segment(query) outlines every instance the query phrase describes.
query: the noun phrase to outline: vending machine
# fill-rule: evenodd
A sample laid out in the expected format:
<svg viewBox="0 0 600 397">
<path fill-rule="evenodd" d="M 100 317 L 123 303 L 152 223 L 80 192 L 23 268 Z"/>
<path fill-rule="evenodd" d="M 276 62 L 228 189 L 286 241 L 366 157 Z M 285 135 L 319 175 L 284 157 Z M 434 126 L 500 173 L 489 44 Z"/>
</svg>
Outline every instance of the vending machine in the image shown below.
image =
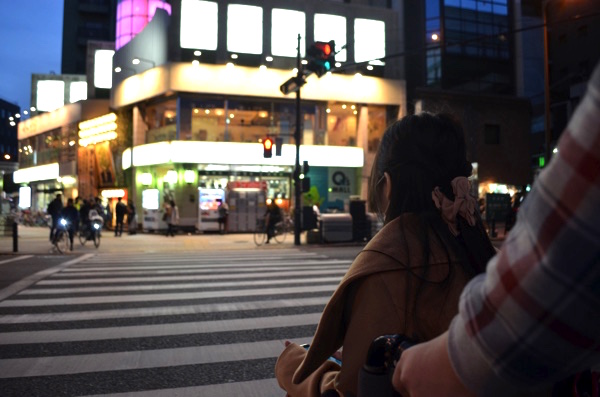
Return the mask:
<svg viewBox="0 0 600 397">
<path fill-rule="evenodd" d="M 157 231 L 162 228 L 166 228 L 166 223 L 162 221 L 159 202 L 160 193 L 158 189 L 147 189 L 142 191 L 142 200 L 143 222 L 143 229 L 145 232 L 152 231 Z"/>
<path fill-rule="evenodd" d="M 218 216 L 219 201 L 225 202 L 225 189 L 205 188 L 198 188 L 199 194 L 198 206 L 199 204 L 197 229 L 202 232 L 207 231 L 219 231 Z"/>
</svg>

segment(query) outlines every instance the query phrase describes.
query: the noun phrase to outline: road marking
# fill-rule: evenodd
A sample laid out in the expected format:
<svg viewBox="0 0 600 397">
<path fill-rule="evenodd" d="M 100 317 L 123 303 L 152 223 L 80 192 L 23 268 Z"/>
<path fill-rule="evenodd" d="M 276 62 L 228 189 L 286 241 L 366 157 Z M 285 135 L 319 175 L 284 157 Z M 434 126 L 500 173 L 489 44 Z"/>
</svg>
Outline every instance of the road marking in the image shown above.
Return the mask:
<svg viewBox="0 0 600 397">
<path fill-rule="evenodd" d="M 61 322 L 95 320 L 103 320 L 117 318 L 132 318 L 197 314 L 238 311 L 261 310 L 277 308 L 286 308 L 308 306 L 324 305 L 329 301 L 330 297 L 313 297 L 309 298 L 286 299 L 206 304 L 185 306 L 169 306 L 146 308 L 119 309 L 90 311 L 69 312 L 4 315 L 0 316 L 0 324 L 38 323 L 49 322 Z"/>
<path fill-rule="evenodd" d="M 26 255 L 22 256 L 17 256 L 17 257 L 1 261 L 0 260 L 0 265 L 7 263 L 18 261 L 33 257 L 33 255 Z"/>
<path fill-rule="evenodd" d="M 249 319 L 245 318 L 225 320 L 206 321 L 128 326 L 97 328 L 51 330 L 41 331 L 25 331 L 1 333 L 0 345 L 43 343 L 64 342 L 150 337 L 237 331 L 252 329 L 285 327 L 305 325 L 316 325 L 320 319 L 322 312 L 305 314 L 262 317 Z M 5 376 L 1 367 L 0 368 L 0 376 Z"/>
<path fill-rule="evenodd" d="M 73 264 L 78 263 L 94 256 L 94 254 L 86 254 L 79 257 L 47 269 L 41 271 L 12 284 L 4 289 L 0 290 L 0 304 L 7 298 L 21 291 L 42 279 L 60 271 L 65 268 Z"/>
<path fill-rule="evenodd" d="M 276 379 L 263 379 L 261 380 L 248 381 L 191 387 L 183 387 L 172 389 L 147 390 L 139 392 L 134 392 L 110 394 L 94 395 L 86 397 L 162 397 L 169 395 L 180 397 L 196 397 L 200 396 L 221 397 L 241 396 L 248 397 L 282 396 L 284 392 L 279 386 Z"/>
</svg>

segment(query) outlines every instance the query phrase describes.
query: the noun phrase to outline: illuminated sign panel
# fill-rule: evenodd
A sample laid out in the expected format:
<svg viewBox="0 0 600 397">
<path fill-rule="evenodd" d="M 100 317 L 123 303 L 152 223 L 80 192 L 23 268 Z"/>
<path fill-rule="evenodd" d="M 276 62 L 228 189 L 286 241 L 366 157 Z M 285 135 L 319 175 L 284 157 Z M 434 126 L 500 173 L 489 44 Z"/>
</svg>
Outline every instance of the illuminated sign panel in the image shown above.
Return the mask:
<svg viewBox="0 0 600 397">
<path fill-rule="evenodd" d="M 115 51 L 111 50 L 96 50 L 94 56 L 94 86 L 97 88 L 109 89 L 112 88 L 112 61 Z"/>
<path fill-rule="evenodd" d="M 18 206 L 23 209 L 31 207 L 31 188 L 27 186 L 28 187 L 20 187 L 19 190 L 19 201 Z"/>
<path fill-rule="evenodd" d="M 343 62 L 347 60 L 347 50 L 341 48 L 346 45 L 346 18 L 342 16 L 323 14 L 315 14 L 314 21 L 314 40 L 317 41 L 328 42 L 334 39 L 335 43 L 335 48 L 337 53 L 335 57 L 336 61 Z"/>
<path fill-rule="evenodd" d="M 35 181 L 51 180 L 59 178 L 59 164 L 57 163 L 50 164 L 39 166 L 21 169 L 18 170 L 13 173 L 13 180 L 15 184 L 23 183 L 27 183 Z"/>
<path fill-rule="evenodd" d="M 364 62 L 374 60 L 385 57 L 385 23 L 382 21 L 356 18 L 354 25 L 355 62 Z"/>
<path fill-rule="evenodd" d="M 61 80 L 39 80 L 37 83 L 37 100 L 36 107 L 38 111 L 49 112 L 64 106 L 65 88 L 65 83 Z"/>
<path fill-rule="evenodd" d="M 185 48 L 211 50 L 217 50 L 218 26 L 218 6 L 217 2 L 193 0 L 183 0 L 181 10 L 180 47 Z"/>
<path fill-rule="evenodd" d="M 84 146 L 114 139 L 117 137 L 116 129 L 117 125 L 116 121 L 117 117 L 115 113 L 111 113 L 106 115 L 79 123 L 79 145 Z"/>
<path fill-rule="evenodd" d="M 297 57 L 297 35 L 301 34 L 301 41 L 300 48 L 302 58 L 305 54 L 305 32 L 306 18 L 304 12 L 284 9 L 272 9 L 272 26 L 271 47 L 272 55 L 280 56 Z"/>
<path fill-rule="evenodd" d="M 133 166 L 141 166 L 174 163 L 238 165 L 293 166 L 295 162 L 295 145 L 289 144 L 282 145 L 282 155 L 266 159 L 262 156 L 263 146 L 259 143 L 219 142 L 193 141 L 170 141 L 136 146 L 133 150 Z M 352 147 L 311 145 L 302 145 L 300 149 L 300 162 L 306 160 L 313 166 L 363 167 L 364 163 L 364 152 L 362 148 Z M 131 167 L 131 149 L 126 149 L 122 155 L 123 169 Z"/>
<path fill-rule="evenodd" d="M 227 50 L 231 52 L 253 54 L 262 54 L 263 51 L 262 46 L 263 39 L 262 35 L 263 29 L 263 9 L 260 7 L 235 4 L 228 5 L 227 26 Z"/>
<path fill-rule="evenodd" d="M 77 81 L 75 82 L 71 82 L 69 86 L 69 102 L 74 103 L 78 101 L 87 99 L 87 82 L 83 81 Z"/>
</svg>

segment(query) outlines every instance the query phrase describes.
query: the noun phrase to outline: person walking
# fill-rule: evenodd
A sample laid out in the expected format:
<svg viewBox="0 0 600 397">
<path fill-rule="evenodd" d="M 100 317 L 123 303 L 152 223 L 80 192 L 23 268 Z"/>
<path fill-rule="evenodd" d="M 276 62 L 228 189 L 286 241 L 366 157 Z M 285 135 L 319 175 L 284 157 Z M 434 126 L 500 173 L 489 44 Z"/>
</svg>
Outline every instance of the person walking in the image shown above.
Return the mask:
<svg viewBox="0 0 600 397">
<path fill-rule="evenodd" d="M 47 208 L 47 213 L 51 216 L 51 220 L 50 235 L 49 237 L 50 241 L 53 241 L 54 235 L 57 227 L 60 214 L 63 208 L 62 195 L 58 193 L 53 200 L 49 204 Z"/>
<path fill-rule="evenodd" d="M 121 236 L 122 234 L 123 228 L 124 218 L 127 212 L 127 206 L 122 202 L 122 198 L 118 196 L 118 200 L 117 203 L 115 207 L 116 223 L 115 230 L 115 237 L 117 236 Z"/>
<path fill-rule="evenodd" d="M 132 199 L 128 199 L 127 210 L 128 234 L 136 234 L 137 232 L 137 227 L 136 208 Z"/>
<path fill-rule="evenodd" d="M 229 208 L 227 203 L 221 199 L 217 199 L 218 205 L 218 215 L 219 231 L 221 234 L 225 234 L 226 232 L 228 213 Z"/>
<path fill-rule="evenodd" d="M 179 222 L 179 215 L 178 208 L 176 205 L 174 200 L 170 200 L 170 204 L 167 208 L 167 217 L 166 222 L 167 220 L 168 227 L 166 235 L 167 237 L 170 235 L 174 237 L 175 235 L 175 229 Z"/>
<path fill-rule="evenodd" d="M 69 198 L 67 201 L 67 205 L 61 210 L 60 214 L 60 218 L 64 218 L 67 222 L 66 228 L 67 228 L 70 244 L 70 250 L 73 251 L 73 247 L 74 235 L 78 228 L 79 222 L 80 220 L 79 215 L 79 211 L 75 208 L 73 199 Z"/>
</svg>

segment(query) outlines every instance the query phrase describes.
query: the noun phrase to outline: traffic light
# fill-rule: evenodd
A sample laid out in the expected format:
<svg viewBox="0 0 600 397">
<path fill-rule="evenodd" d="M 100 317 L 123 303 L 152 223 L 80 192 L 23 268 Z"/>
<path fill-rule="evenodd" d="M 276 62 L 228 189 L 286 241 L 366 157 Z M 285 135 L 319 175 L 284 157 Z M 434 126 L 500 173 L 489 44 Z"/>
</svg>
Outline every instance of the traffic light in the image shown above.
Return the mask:
<svg viewBox="0 0 600 397">
<path fill-rule="evenodd" d="M 316 42 L 308 48 L 307 53 L 308 62 L 305 69 L 315 72 L 319 78 L 334 67 L 335 61 L 335 43 L 333 40 L 328 42 Z"/>
<path fill-rule="evenodd" d="M 263 142 L 264 154 L 264 158 L 271 158 L 272 156 L 273 141 L 270 137 L 266 137 Z"/>
</svg>

